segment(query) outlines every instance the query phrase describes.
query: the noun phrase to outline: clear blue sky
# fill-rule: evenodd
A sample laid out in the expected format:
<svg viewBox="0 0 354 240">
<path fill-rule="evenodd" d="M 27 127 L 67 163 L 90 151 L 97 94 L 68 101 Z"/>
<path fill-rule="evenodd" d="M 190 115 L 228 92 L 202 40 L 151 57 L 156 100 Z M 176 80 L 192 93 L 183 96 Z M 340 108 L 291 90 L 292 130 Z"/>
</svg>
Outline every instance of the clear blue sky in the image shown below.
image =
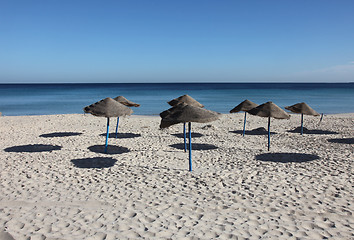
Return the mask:
<svg viewBox="0 0 354 240">
<path fill-rule="evenodd" d="M 119 0 L 111 1 L 99 0 L 95 1 L 61 0 L 0 0 L 0 83 L 29 82 L 207 82 L 341 82 L 354 81 L 354 0 L 349 0 L 177 0 Z"/>
</svg>

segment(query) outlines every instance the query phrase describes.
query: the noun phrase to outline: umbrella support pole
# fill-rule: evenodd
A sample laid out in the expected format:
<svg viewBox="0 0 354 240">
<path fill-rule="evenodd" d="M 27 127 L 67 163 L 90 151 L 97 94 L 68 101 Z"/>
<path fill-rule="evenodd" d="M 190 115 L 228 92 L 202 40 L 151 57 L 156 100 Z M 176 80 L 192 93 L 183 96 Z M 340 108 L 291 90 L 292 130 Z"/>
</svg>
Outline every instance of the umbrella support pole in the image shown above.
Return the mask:
<svg viewBox="0 0 354 240">
<path fill-rule="evenodd" d="M 192 149 L 191 134 L 191 122 L 189 122 L 189 171 L 192 171 Z"/>
<path fill-rule="evenodd" d="M 301 135 L 303 135 L 303 114 L 301 114 Z"/>
<path fill-rule="evenodd" d="M 118 134 L 118 130 L 119 120 L 119 116 L 117 119 L 117 123 L 115 135 L 115 138 L 117 138 Z"/>
<path fill-rule="evenodd" d="M 245 136 L 245 132 L 246 122 L 246 118 L 247 112 L 245 112 L 244 119 L 243 133 L 243 136 Z"/>
<path fill-rule="evenodd" d="M 185 122 L 183 128 L 184 142 L 184 152 L 188 151 L 187 150 L 186 135 L 186 124 Z"/>
<path fill-rule="evenodd" d="M 268 117 L 268 152 L 270 149 L 270 117 Z"/>
<path fill-rule="evenodd" d="M 109 118 L 107 118 L 107 129 L 106 138 L 105 147 L 105 151 L 103 152 L 107 153 L 108 140 L 109 136 Z"/>
<path fill-rule="evenodd" d="M 322 113 L 320 119 L 319 123 L 318 124 L 319 126 L 320 124 L 323 119 L 324 113 Z"/>
</svg>

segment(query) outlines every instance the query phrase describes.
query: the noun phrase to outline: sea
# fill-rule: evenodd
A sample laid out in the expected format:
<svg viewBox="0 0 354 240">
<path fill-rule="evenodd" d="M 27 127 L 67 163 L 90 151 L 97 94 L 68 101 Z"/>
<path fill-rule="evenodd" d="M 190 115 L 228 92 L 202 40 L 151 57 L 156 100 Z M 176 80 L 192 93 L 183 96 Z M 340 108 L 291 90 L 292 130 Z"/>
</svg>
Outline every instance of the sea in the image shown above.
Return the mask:
<svg viewBox="0 0 354 240">
<path fill-rule="evenodd" d="M 167 102 L 182 95 L 187 94 L 203 104 L 207 109 L 227 114 L 233 108 L 246 99 L 259 104 L 271 101 L 283 108 L 301 102 L 305 102 L 318 112 L 326 114 L 349 113 L 354 113 L 354 83 L 74 83 L 72 84 L 0 84 L 0 111 L 3 116 L 36 115 L 69 114 L 84 113 L 83 108 L 104 98 L 122 96 L 131 101 L 141 104 L 141 106 L 133 109 L 135 115 L 157 115 L 170 107 Z"/>
</svg>

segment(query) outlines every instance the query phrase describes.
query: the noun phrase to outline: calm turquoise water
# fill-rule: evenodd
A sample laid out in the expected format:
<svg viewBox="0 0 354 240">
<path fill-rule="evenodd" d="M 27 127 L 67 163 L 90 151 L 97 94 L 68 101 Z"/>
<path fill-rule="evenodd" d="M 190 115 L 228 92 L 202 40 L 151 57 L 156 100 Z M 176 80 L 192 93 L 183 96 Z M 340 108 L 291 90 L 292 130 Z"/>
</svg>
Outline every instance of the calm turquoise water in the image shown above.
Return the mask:
<svg viewBox="0 0 354 240">
<path fill-rule="evenodd" d="M 272 101 L 279 106 L 283 107 L 300 102 L 306 102 L 318 112 L 327 114 L 336 113 L 354 113 L 354 83 L 150 83 L 146 84 L 142 83 L 126 84 L 118 83 L 116 84 L 0 84 L 0 111 L 4 115 L 37 115 L 83 113 L 82 108 L 107 97 L 115 97 L 121 95 L 134 102 L 141 104 L 140 108 L 133 108 L 134 114 L 145 115 L 156 115 L 169 108 L 167 101 L 185 94 L 189 95 L 206 106 L 205 108 L 222 113 L 227 113 L 246 98 L 256 103 L 261 104 L 268 101 Z"/>
</svg>

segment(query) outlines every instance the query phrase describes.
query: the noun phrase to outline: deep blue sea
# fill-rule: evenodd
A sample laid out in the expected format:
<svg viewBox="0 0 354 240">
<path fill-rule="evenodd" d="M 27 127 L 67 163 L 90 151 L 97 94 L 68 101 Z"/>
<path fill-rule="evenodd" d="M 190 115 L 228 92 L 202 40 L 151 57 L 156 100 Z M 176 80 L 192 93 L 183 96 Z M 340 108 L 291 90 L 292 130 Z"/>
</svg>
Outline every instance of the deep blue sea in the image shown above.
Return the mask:
<svg viewBox="0 0 354 240">
<path fill-rule="evenodd" d="M 110 84 L 100 83 L 98 84 L 0 84 L 0 111 L 4 116 L 25 115 L 39 115 L 83 113 L 84 107 L 107 97 L 116 97 L 121 95 L 134 102 L 141 104 L 141 107 L 133 108 L 134 114 L 143 115 L 156 115 L 169 108 L 168 101 L 182 95 L 187 94 L 204 104 L 205 108 L 222 113 L 227 113 L 245 99 L 261 104 L 268 101 L 272 101 L 279 106 L 283 107 L 300 102 L 305 102 L 318 112 L 327 114 L 340 113 L 354 113 L 354 83 L 120 83 Z"/>
</svg>

